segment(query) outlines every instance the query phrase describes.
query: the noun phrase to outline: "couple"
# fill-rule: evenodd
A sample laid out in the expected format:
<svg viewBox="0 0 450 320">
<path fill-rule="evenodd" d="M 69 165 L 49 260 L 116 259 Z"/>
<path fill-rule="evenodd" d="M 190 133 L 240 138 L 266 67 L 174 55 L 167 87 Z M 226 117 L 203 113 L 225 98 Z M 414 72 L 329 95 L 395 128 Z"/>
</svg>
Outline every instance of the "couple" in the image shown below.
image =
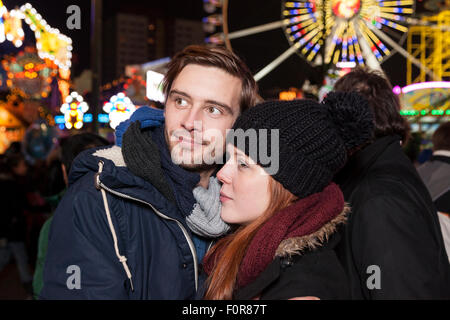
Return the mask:
<svg viewBox="0 0 450 320">
<path fill-rule="evenodd" d="M 302 100 L 290 102 L 265 102 L 256 106 L 257 88 L 251 73 L 238 57 L 223 48 L 191 45 L 174 57 L 164 80 L 166 99 L 164 117 L 155 110 L 138 109 L 132 123 L 118 130 L 118 146 L 85 151 L 74 161 L 69 178 L 70 186 L 56 211 L 49 236 L 48 253 L 44 269 L 44 284 L 40 299 L 191 299 L 197 296 L 208 299 L 282 299 L 306 296 L 328 299 L 348 298 L 348 280 L 333 250 L 339 239 L 334 229 L 345 220 L 346 208 L 341 190 L 330 180 L 345 163 L 348 155 L 370 139 L 373 122 L 365 100 L 352 93 L 331 94 L 323 104 Z M 248 150 L 253 147 L 247 143 L 239 144 L 232 136 L 224 146 L 224 138 L 230 128 L 256 131 L 256 139 L 250 144 L 260 146 L 261 132 L 277 132 L 269 137 L 279 140 L 276 149 L 267 152 L 278 156 L 278 172 L 268 172 L 266 161 Z M 222 158 L 222 154 L 210 154 L 226 147 L 227 161 L 219 171 L 216 165 L 198 164 L 200 159 Z M 196 122 L 201 122 L 201 143 L 198 143 Z M 231 232 L 224 221 L 233 226 Z"/>
</svg>

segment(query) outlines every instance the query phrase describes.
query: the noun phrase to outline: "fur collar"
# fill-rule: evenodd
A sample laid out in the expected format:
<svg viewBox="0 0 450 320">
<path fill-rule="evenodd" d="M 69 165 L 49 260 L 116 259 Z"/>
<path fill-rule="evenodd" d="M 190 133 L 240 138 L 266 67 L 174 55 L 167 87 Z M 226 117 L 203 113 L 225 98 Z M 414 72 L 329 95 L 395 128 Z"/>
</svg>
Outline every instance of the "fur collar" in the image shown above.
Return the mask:
<svg viewBox="0 0 450 320">
<path fill-rule="evenodd" d="M 111 147 L 103 149 L 96 150 L 93 154 L 93 156 L 94 156 L 110 160 L 117 166 L 120 167 L 126 167 L 126 166 L 122 153 L 121 148 L 115 145 Z"/>
<path fill-rule="evenodd" d="M 317 248 L 321 246 L 329 239 L 332 234 L 336 232 L 337 226 L 346 222 L 348 213 L 351 211 L 350 206 L 346 203 L 342 212 L 337 216 L 314 233 L 305 236 L 286 239 L 281 242 L 276 251 L 275 257 L 286 257 L 294 255 L 300 255 L 307 250 L 312 250 Z"/>
</svg>

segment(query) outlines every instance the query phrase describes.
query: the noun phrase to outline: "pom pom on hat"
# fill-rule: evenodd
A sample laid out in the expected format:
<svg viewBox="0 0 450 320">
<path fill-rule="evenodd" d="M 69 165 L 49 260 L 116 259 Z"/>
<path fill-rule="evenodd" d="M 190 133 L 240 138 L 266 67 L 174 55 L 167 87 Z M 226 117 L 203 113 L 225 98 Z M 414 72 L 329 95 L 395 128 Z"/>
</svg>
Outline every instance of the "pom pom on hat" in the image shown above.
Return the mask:
<svg viewBox="0 0 450 320">
<path fill-rule="evenodd" d="M 356 149 L 361 145 L 370 140 L 372 137 L 374 126 L 374 117 L 371 111 L 367 100 L 359 94 L 352 92 L 330 92 L 323 101 L 322 104 L 325 105 L 339 135 L 342 139 L 347 150 L 350 152 Z"/>
</svg>

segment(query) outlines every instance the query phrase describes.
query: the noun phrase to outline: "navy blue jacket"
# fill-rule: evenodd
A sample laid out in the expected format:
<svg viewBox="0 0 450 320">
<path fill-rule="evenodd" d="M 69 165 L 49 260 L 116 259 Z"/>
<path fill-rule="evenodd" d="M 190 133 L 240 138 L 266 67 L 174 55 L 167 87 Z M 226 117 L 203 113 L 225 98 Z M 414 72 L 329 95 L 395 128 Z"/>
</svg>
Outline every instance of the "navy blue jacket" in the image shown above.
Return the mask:
<svg viewBox="0 0 450 320">
<path fill-rule="evenodd" d="M 153 185 L 131 173 L 126 166 L 119 146 L 87 150 L 80 154 L 73 163 L 70 174 L 69 188 L 56 210 L 50 231 L 48 251 L 44 269 L 44 284 L 40 299 L 193 299 L 198 285 L 197 257 L 191 234 L 181 213 L 175 205 L 167 200 Z M 101 190 L 104 190 L 111 219 L 117 240 L 117 251 L 114 246 L 113 233 L 109 225 Z M 77 286 L 77 275 L 73 266 L 79 270 L 79 286 Z M 127 275 L 125 264 L 130 269 L 131 281 Z M 119 261 L 118 254 L 127 258 L 124 262 Z M 99 174 L 99 162 L 104 163 Z"/>
</svg>

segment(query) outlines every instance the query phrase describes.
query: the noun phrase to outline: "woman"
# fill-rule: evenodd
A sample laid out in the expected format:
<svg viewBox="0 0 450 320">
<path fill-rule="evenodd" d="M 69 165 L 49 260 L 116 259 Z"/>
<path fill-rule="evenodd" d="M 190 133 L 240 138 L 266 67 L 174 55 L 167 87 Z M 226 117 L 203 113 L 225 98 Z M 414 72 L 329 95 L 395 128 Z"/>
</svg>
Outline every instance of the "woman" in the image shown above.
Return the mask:
<svg viewBox="0 0 450 320">
<path fill-rule="evenodd" d="M 331 93 L 321 105 L 311 100 L 277 101 L 265 102 L 248 110 L 237 119 L 233 129 L 253 130 L 255 139 L 239 143 L 237 131 L 228 136 L 227 152 L 228 160 L 216 176 L 222 183 L 220 197 L 222 204 L 221 217 L 225 222 L 238 226 L 234 232 L 218 241 L 203 260 L 203 268 L 207 275 L 204 299 L 286 299 L 294 297 L 313 297 L 321 299 L 333 299 L 348 298 L 348 286 L 345 274 L 334 253 L 333 248 L 339 240 L 335 232 L 338 225 L 344 223 L 349 208 L 345 205 L 341 189 L 331 181 L 334 175 L 346 162 L 348 153 L 354 151 L 371 137 L 372 119 L 367 103 L 361 96 L 351 93 Z M 269 133 L 270 159 L 278 155 L 278 170 L 273 170 L 275 160 L 268 164 L 262 156 L 267 150 L 260 150 L 256 153 L 251 153 L 249 146 L 260 146 L 265 132 Z M 273 145 L 273 139 L 278 139 L 277 144 Z"/>
</svg>

